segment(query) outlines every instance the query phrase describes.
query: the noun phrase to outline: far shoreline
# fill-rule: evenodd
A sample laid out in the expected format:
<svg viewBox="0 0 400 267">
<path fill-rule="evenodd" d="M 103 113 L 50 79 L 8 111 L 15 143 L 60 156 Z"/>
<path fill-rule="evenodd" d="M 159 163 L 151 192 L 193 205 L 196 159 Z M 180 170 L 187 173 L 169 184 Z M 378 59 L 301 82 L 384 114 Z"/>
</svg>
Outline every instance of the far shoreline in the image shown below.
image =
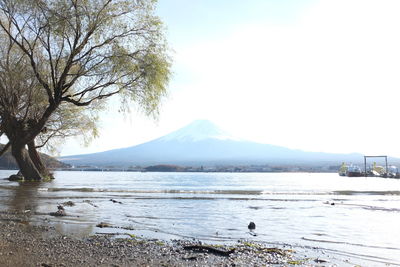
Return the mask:
<svg viewBox="0 0 400 267">
<path fill-rule="evenodd" d="M 337 173 L 337 171 L 323 171 L 317 170 L 313 171 L 311 170 L 307 171 L 305 170 L 297 171 L 299 170 L 293 171 L 240 171 L 218 170 L 199 171 L 191 170 L 139 170 L 135 169 L 113 168 L 112 169 L 106 168 L 63 168 L 61 169 L 49 169 L 50 171 L 55 172 L 61 171 L 72 172 L 121 172 L 144 173 L 265 173 L 269 174 L 278 173 Z M 18 172 L 18 169 L 0 169 L 0 171 L 14 171 Z"/>
</svg>

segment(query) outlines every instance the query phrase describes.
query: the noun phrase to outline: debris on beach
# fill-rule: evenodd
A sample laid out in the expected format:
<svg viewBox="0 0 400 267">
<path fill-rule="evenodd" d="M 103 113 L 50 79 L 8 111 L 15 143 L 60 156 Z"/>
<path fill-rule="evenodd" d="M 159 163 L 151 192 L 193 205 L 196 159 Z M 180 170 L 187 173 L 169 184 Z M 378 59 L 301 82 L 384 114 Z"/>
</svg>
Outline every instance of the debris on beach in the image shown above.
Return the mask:
<svg viewBox="0 0 400 267">
<path fill-rule="evenodd" d="M 228 250 L 224 250 L 216 248 L 211 246 L 199 245 L 188 245 L 183 247 L 186 250 L 190 250 L 200 252 L 206 252 L 211 253 L 215 255 L 224 256 L 228 256 L 233 253 L 235 252 L 235 250 L 234 248 L 227 251 Z"/>
<path fill-rule="evenodd" d="M 233 266 L 261 266 L 271 264 L 278 264 L 283 263 L 295 265 L 302 265 L 310 261 L 312 258 L 304 258 L 297 256 L 295 250 L 275 247 L 268 247 L 263 244 L 245 241 L 239 241 L 239 243 L 235 245 L 222 245 L 204 244 L 201 242 L 193 242 L 181 241 L 177 240 L 175 244 L 183 249 L 179 251 L 182 255 L 182 258 L 188 261 L 200 261 L 204 259 L 219 258 L 222 260 L 227 260 Z"/>
<path fill-rule="evenodd" d="M 119 226 L 113 225 L 105 222 L 101 222 L 97 224 L 96 227 L 101 228 L 109 228 L 122 229 L 131 231 L 136 230 L 133 227 L 129 226 Z"/>
</svg>

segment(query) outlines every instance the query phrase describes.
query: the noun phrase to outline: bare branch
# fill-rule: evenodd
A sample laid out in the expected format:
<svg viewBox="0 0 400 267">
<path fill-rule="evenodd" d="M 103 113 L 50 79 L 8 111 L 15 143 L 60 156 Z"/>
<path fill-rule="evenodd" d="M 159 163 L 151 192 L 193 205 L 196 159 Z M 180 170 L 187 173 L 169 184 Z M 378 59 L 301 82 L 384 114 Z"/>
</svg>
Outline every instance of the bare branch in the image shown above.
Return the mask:
<svg viewBox="0 0 400 267">
<path fill-rule="evenodd" d="M 57 132 L 55 130 L 52 134 L 48 135 L 46 139 L 42 144 L 38 145 L 35 146 L 36 149 L 42 148 L 42 147 L 46 146 L 49 141 L 56 136 Z"/>
<path fill-rule="evenodd" d="M 73 104 L 77 106 L 87 106 L 91 104 L 93 102 L 97 100 L 100 100 L 104 98 L 108 98 L 109 97 L 117 94 L 120 93 L 121 90 L 116 90 L 116 91 L 109 93 L 105 94 L 101 94 L 97 96 L 92 98 L 89 100 L 85 102 L 78 101 L 73 99 L 69 97 L 63 97 L 62 100 Z"/>
<path fill-rule="evenodd" d="M 50 102 L 53 102 L 54 100 L 52 93 L 52 92 L 49 86 L 44 80 L 39 73 L 36 62 L 35 62 L 33 53 L 26 48 L 23 44 L 19 42 L 3 24 L 0 19 L 0 26 L 13 42 L 18 45 L 25 54 L 29 57 L 32 68 L 36 77 L 45 89 L 48 95 Z"/>
</svg>

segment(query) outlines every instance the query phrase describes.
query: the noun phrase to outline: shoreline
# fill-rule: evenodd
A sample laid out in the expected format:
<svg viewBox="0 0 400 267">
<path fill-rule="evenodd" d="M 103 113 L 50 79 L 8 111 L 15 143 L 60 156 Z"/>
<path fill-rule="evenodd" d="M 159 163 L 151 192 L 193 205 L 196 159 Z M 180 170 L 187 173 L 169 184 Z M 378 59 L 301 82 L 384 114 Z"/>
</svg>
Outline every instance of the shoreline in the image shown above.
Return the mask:
<svg viewBox="0 0 400 267">
<path fill-rule="evenodd" d="M 127 238 L 116 238 L 104 235 L 96 235 L 80 238 L 63 235 L 55 230 L 53 226 L 39 225 L 30 225 L 25 214 L 18 212 L 0 211 L 0 266 L 117 266 L 246 266 L 325 266 L 324 263 L 331 265 L 333 261 L 324 259 L 325 255 L 316 250 L 310 251 L 310 255 L 305 255 L 305 251 L 299 252 L 290 246 L 278 247 L 271 247 L 261 243 L 241 241 L 233 245 L 210 245 L 194 240 L 174 240 L 167 242 L 155 239 L 148 239 L 131 236 Z M 321 254 L 319 258 L 316 254 Z"/>
</svg>

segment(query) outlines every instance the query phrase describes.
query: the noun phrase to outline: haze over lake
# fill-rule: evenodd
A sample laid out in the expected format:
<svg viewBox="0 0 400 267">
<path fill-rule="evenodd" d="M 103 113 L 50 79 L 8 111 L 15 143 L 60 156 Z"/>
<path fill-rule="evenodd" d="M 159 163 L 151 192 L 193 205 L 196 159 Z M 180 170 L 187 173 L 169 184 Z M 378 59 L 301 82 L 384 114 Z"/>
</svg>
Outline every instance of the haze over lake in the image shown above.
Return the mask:
<svg viewBox="0 0 400 267">
<path fill-rule="evenodd" d="M 400 247 L 398 222 L 400 221 L 400 180 L 377 178 L 354 178 L 340 177 L 336 174 L 306 173 L 146 173 L 120 172 L 57 172 L 55 180 L 49 183 L 31 184 L 22 184 L 1 180 L 0 185 L 1 209 L 16 209 L 25 211 L 30 214 L 33 222 L 41 224 L 46 223 L 53 224 L 59 231 L 80 236 L 89 235 L 98 232 L 130 233 L 169 240 L 177 238 L 194 238 L 209 242 L 235 242 L 239 239 L 257 240 L 275 245 L 288 243 L 304 247 L 319 247 L 330 257 L 343 260 L 343 265 L 349 264 L 367 266 L 383 266 L 387 263 L 399 264 Z M 66 201 L 73 201 L 76 205 L 72 207 L 65 207 L 68 216 L 59 218 L 46 215 L 49 211 L 56 211 L 56 205 Z M 130 228 L 134 230 L 126 230 L 119 228 L 96 228 L 95 224 L 106 222 L 118 227 Z M 256 224 L 255 236 L 249 234 L 247 224 L 253 220 Z M 0 177 L 6 177 L 14 171 L 0 171 Z"/>
</svg>

